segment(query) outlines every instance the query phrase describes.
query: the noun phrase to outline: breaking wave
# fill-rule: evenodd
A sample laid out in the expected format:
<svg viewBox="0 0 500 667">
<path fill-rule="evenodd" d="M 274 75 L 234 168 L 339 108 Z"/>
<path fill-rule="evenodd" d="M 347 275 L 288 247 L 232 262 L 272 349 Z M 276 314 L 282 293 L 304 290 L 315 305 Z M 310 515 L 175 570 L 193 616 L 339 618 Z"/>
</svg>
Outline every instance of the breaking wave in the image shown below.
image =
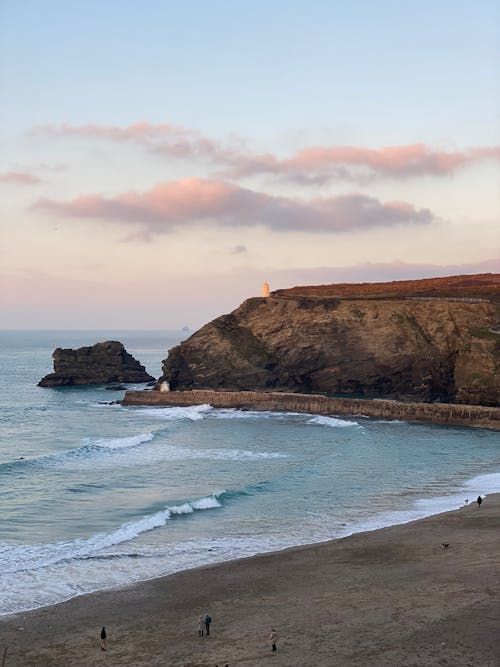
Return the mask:
<svg viewBox="0 0 500 667">
<path fill-rule="evenodd" d="M 185 419 L 185 420 L 196 421 L 203 419 L 206 415 L 208 413 L 212 411 L 212 407 L 207 404 L 194 406 L 182 407 L 152 408 L 141 408 L 136 411 L 140 414 L 146 415 L 173 421 Z"/>
<path fill-rule="evenodd" d="M 336 427 L 334 428 L 342 427 L 359 426 L 358 422 L 341 419 L 338 418 L 320 415 L 318 415 L 311 418 L 306 422 L 309 424 L 314 424 L 323 426 Z"/>
<path fill-rule="evenodd" d="M 146 442 L 150 442 L 154 437 L 154 433 L 150 432 L 132 436 L 121 438 L 101 439 L 97 440 L 87 447 L 93 447 L 105 449 L 125 449 L 131 447 L 135 447 Z"/>
<path fill-rule="evenodd" d="M 137 447 L 154 439 L 156 433 L 150 432 L 145 432 L 137 435 L 119 438 L 111 438 L 85 439 L 83 446 L 40 457 L 26 458 L 21 457 L 20 459 L 0 464 L 0 472 L 8 472 L 11 470 L 19 470 L 27 466 L 63 463 L 64 461 L 85 458 L 100 451 L 104 452 L 107 450 L 125 450 L 131 448 Z"/>
<path fill-rule="evenodd" d="M 27 571 L 32 571 L 77 559 L 86 559 L 97 555 L 99 551 L 134 539 L 145 532 L 151 531 L 163 526 L 174 517 L 193 513 L 199 511 L 219 508 L 222 506 L 218 498 L 226 492 L 222 491 L 213 495 L 186 502 L 180 505 L 166 506 L 164 509 L 136 520 L 124 523 L 115 530 L 105 533 L 98 533 L 87 538 L 80 538 L 53 544 L 12 546 L 0 546 L 0 570 L 3 575 Z"/>
<path fill-rule="evenodd" d="M 208 404 L 184 407 L 164 407 L 140 408 L 136 411 L 141 414 L 174 421 L 177 420 L 183 420 L 198 421 L 206 418 L 217 419 L 260 419 L 271 418 L 277 420 L 293 417 L 296 418 L 308 418 L 306 422 L 308 424 L 325 425 L 331 427 L 338 427 L 359 426 L 358 422 L 340 418 L 318 415 L 313 415 L 305 413 L 270 411 L 244 410 L 232 408 L 214 408 Z"/>
</svg>

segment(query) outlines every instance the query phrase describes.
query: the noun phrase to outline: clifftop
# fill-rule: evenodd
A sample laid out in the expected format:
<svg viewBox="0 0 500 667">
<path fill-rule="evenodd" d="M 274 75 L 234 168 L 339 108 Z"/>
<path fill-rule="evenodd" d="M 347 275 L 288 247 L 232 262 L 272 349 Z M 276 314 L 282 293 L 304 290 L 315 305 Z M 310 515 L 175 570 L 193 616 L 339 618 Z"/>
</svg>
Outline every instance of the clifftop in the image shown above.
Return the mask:
<svg viewBox="0 0 500 667">
<path fill-rule="evenodd" d="M 367 295 L 339 296 L 339 285 L 278 291 L 268 298 L 250 298 L 234 311 L 210 322 L 170 352 L 163 365 L 163 380 L 168 380 L 172 390 L 200 389 L 285 391 L 431 402 L 435 401 L 498 406 L 500 401 L 500 335 L 491 330 L 499 321 L 499 307 L 492 297 L 498 294 L 499 276 L 488 275 L 405 282 L 412 290 L 402 295 L 401 283 L 370 284 L 348 288 L 361 287 Z M 319 290 L 319 294 L 302 294 L 307 289 Z M 458 283 L 465 279 L 471 282 L 459 289 Z"/>
<path fill-rule="evenodd" d="M 483 298 L 500 302 L 500 274 L 488 274 L 465 275 L 415 280 L 397 281 L 378 283 L 346 283 L 312 286 L 299 286 L 287 289 L 281 289 L 271 293 L 276 296 L 354 297 L 447 297 L 470 298 Z"/>
</svg>

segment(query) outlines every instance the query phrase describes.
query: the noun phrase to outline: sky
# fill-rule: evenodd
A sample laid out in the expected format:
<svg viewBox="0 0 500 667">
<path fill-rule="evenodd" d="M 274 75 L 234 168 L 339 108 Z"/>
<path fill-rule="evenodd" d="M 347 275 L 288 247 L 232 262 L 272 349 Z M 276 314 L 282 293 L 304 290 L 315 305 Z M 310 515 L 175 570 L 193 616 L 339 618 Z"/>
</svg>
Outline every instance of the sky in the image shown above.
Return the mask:
<svg viewBox="0 0 500 667">
<path fill-rule="evenodd" d="M 87 1 L 79 3 L 62 0 L 4 0 L 0 5 L 0 328 L 13 329 L 193 329 L 237 307 L 245 298 L 259 295 L 265 279 L 274 290 L 297 285 L 379 281 L 500 271 L 500 5 L 495 1 L 286 0 Z"/>
</svg>

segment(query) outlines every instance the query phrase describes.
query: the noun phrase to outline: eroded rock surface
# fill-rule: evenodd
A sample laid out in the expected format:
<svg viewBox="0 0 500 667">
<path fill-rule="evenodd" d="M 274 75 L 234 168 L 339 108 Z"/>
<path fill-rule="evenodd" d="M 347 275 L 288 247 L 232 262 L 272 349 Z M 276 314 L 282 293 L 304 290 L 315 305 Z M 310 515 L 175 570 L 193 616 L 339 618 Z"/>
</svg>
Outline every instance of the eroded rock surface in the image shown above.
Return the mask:
<svg viewBox="0 0 500 667">
<path fill-rule="evenodd" d="M 500 336 L 489 331 L 498 321 L 498 308 L 493 300 L 460 300 L 459 296 L 452 298 L 415 299 L 346 297 L 296 295 L 283 290 L 279 296 L 249 299 L 229 315 L 223 315 L 206 325 L 170 352 L 163 365 L 163 380 L 168 380 L 171 389 L 281 390 L 299 392 L 323 392 L 328 394 L 388 398 L 405 400 L 454 402 L 498 407 L 500 399 Z"/>
<path fill-rule="evenodd" d="M 83 385 L 109 383 L 140 383 L 154 381 L 153 377 L 148 374 L 143 366 L 126 351 L 122 343 L 115 341 L 106 341 L 91 346 L 74 349 L 66 349 L 58 348 L 53 352 L 54 372 L 45 376 L 37 385 L 44 387 L 51 387 L 69 385 Z"/>
</svg>

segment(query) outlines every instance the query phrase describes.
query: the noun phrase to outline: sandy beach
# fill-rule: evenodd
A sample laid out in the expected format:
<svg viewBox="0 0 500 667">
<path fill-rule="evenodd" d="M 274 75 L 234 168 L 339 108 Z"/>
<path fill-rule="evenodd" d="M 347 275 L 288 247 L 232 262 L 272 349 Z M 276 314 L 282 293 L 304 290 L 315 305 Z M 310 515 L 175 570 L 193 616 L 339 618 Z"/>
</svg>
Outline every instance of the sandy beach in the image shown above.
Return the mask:
<svg viewBox="0 0 500 667">
<path fill-rule="evenodd" d="M 287 550 L 193 570 L 127 587 L 83 596 L 58 605 L 0 619 L 0 663 L 2 667 L 27 666 L 152 665 L 193 667 L 236 666 L 398 666 L 443 665 L 485 667 L 500 665 L 500 495 L 490 495 L 479 509 L 476 502 L 454 511 L 404 525 L 387 528 L 321 544 Z M 213 618 L 210 637 L 199 638 L 197 620 L 208 611 Z M 278 651 L 272 654 L 269 635 L 273 626 L 279 631 Z M 108 636 L 106 652 L 99 648 L 99 634 L 105 624 Z"/>
</svg>

